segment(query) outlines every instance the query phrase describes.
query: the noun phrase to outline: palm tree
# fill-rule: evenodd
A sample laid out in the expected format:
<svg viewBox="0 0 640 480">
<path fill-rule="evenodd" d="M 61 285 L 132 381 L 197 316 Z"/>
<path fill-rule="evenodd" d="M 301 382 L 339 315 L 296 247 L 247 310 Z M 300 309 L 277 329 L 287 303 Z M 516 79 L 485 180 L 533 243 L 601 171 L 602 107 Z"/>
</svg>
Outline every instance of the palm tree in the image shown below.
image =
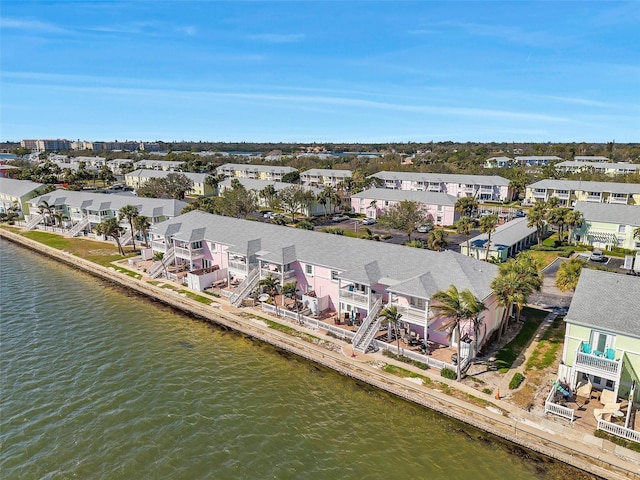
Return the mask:
<svg viewBox="0 0 640 480">
<path fill-rule="evenodd" d="M 103 235 L 109 237 L 109 236 L 113 237 L 117 244 L 118 250 L 121 255 L 124 255 L 124 251 L 120 242 L 120 239 L 124 231 L 124 228 L 120 226 L 118 220 L 114 217 L 109 217 L 96 226 L 94 230 L 96 234 Z"/>
<path fill-rule="evenodd" d="M 470 217 L 464 216 L 458 220 L 455 225 L 457 233 L 461 233 L 465 235 L 466 241 L 467 251 L 467 255 L 470 255 L 470 237 L 474 224 L 473 219 L 472 221 Z"/>
<path fill-rule="evenodd" d="M 633 234 L 633 238 L 635 238 L 640 239 L 640 227 L 639 227 L 635 229 L 634 228 Z"/>
<path fill-rule="evenodd" d="M 456 201 L 455 206 L 455 210 L 459 212 L 464 216 L 471 217 L 473 213 L 479 206 L 478 201 L 473 197 L 461 197 Z"/>
<path fill-rule="evenodd" d="M 52 218 L 54 213 L 55 213 L 55 206 L 51 205 L 49 205 L 47 201 L 43 200 L 40 200 L 39 204 L 38 202 L 38 207 L 39 213 L 43 215 L 45 227 L 46 227 L 48 223 L 47 219 L 48 219 Z"/>
<path fill-rule="evenodd" d="M 369 206 L 373 212 L 372 216 L 371 214 L 370 216 L 375 218 L 377 215 L 377 201 L 378 200 L 374 199 L 370 202 Z"/>
<path fill-rule="evenodd" d="M 535 204 L 529 211 L 527 215 L 527 227 L 536 227 L 537 231 L 537 237 L 538 245 L 542 245 L 542 239 L 548 208 L 546 202 L 540 202 Z"/>
<path fill-rule="evenodd" d="M 573 243 L 573 233 L 575 228 L 581 226 L 584 219 L 582 213 L 576 210 L 568 210 L 565 214 L 564 222 L 568 228 L 568 239 L 569 243 Z"/>
<path fill-rule="evenodd" d="M 283 294 L 285 298 L 293 298 L 294 300 L 294 305 L 296 304 L 295 293 L 296 295 L 297 287 L 297 281 L 293 281 L 295 282 L 289 282 L 284 284 L 282 288 L 282 294 Z M 284 300 L 283 302 L 283 307 L 284 305 Z"/>
<path fill-rule="evenodd" d="M 130 205 L 126 205 L 119 209 L 118 220 L 126 219 L 129 224 L 132 237 L 133 250 L 135 251 L 135 232 L 133 223 L 135 218 L 139 216 L 139 211 L 136 206 Z"/>
<path fill-rule="evenodd" d="M 485 255 L 485 261 L 488 261 L 491 242 L 491 233 L 495 232 L 498 221 L 498 217 L 494 214 L 490 214 L 485 216 L 480 219 L 479 226 L 480 231 L 488 235 L 486 250 Z"/>
<path fill-rule="evenodd" d="M 258 284 L 259 284 L 260 288 L 261 286 L 263 291 L 273 297 L 277 295 L 278 291 L 280 288 L 280 280 L 270 274 L 268 276 L 260 280 Z"/>
<path fill-rule="evenodd" d="M 560 291 L 575 290 L 579 280 L 582 269 L 585 265 L 584 261 L 578 258 L 575 258 L 562 262 L 558 268 L 555 281 L 555 285 Z"/>
<path fill-rule="evenodd" d="M 431 304 L 431 309 L 437 314 L 446 318 L 446 321 L 439 329 L 449 331 L 455 335 L 457 342 L 458 360 L 456 363 L 457 382 L 461 380 L 461 363 L 462 363 L 460 342 L 461 344 L 460 323 L 477 318 L 482 311 L 486 309 L 485 305 L 473 295 L 471 291 L 467 289 L 459 292 L 455 285 L 451 285 L 447 290 L 434 293 L 430 299 L 437 303 Z M 476 337 L 476 344 L 478 340 Z"/>
<path fill-rule="evenodd" d="M 402 314 L 398 312 L 397 306 L 391 305 L 386 307 L 381 311 L 379 315 L 384 318 L 383 322 L 386 322 L 393 330 L 396 336 L 398 352 L 398 355 L 400 355 L 400 338 L 398 330 L 399 322 L 402 316 Z"/>
<path fill-rule="evenodd" d="M 442 251 L 446 248 L 448 244 L 446 240 L 447 232 L 441 229 L 434 229 L 429 232 L 428 237 L 428 245 L 431 250 Z"/>
<path fill-rule="evenodd" d="M 144 240 L 145 246 L 148 247 L 148 243 L 147 232 L 151 225 L 151 223 L 148 217 L 139 215 L 133 219 L 133 225 L 137 231 L 141 232 Z"/>
<path fill-rule="evenodd" d="M 260 198 L 263 198 L 266 204 L 269 208 L 273 208 L 273 200 L 276 198 L 277 194 L 276 190 L 273 184 L 269 184 L 257 193 Z"/>
</svg>

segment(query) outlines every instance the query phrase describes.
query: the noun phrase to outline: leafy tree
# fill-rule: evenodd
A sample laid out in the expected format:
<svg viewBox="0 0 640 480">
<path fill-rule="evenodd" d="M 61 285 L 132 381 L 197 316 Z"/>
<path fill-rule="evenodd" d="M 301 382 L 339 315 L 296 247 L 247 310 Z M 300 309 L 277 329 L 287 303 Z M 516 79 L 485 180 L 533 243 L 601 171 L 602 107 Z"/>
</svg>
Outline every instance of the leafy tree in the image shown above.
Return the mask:
<svg viewBox="0 0 640 480">
<path fill-rule="evenodd" d="M 490 214 L 485 216 L 480 219 L 479 224 L 479 230 L 483 233 L 487 234 L 488 236 L 485 255 L 485 261 L 488 261 L 491 242 L 491 236 L 493 232 L 495 232 L 498 221 L 498 217 L 494 214 Z"/>
<path fill-rule="evenodd" d="M 447 290 L 435 292 L 432 296 L 432 302 L 431 309 L 439 315 L 445 317 L 447 321 L 439 328 L 444 331 L 455 332 L 455 336 L 457 340 L 458 361 L 456 363 L 457 382 L 461 380 L 461 345 L 460 324 L 465 321 L 469 321 L 475 319 L 486 308 L 484 304 L 474 296 L 470 290 L 466 289 L 459 292 L 455 285 L 451 285 Z"/>
<path fill-rule="evenodd" d="M 316 198 L 313 192 L 300 185 L 293 185 L 280 191 L 278 195 L 282 209 L 291 214 L 292 221 L 295 221 L 295 214 L 302 211 L 310 206 Z"/>
<path fill-rule="evenodd" d="M 148 247 L 148 233 L 147 235 L 148 230 L 151 226 L 151 223 L 148 217 L 139 215 L 134 218 L 133 223 L 135 230 L 141 233 L 143 237 L 145 245 Z"/>
<path fill-rule="evenodd" d="M 455 225 L 457 233 L 464 234 L 466 239 L 467 255 L 470 255 L 470 236 L 474 226 L 474 223 L 469 216 L 462 216 Z"/>
<path fill-rule="evenodd" d="M 471 217 L 473 213 L 477 209 L 479 205 L 477 200 L 473 197 L 461 197 L 456 201 L 455 206 L 455 210 L 459 212 L 464 216 Z"/>
<path fill-rule="evenodd" d="M 398 329 L 400 321 L 402 314 L 398 312 L 398 308 L 394 304 L 386 307 L 380 312 L 379 316 L 383 317 L 383 322 L 390 326 L 389 327 L 393 329 L 397 341 L 398 355 L 400 355 L 400 337 Z"/>
<path fill-rule="evenodd" d="M 405 242 L 404 245 L 409 247 L 416 248 L 423 248 L 421 249 L 427 248 L 427 247 L 423 241 L 419 240 L 410 240 L 412 241 Z"/>
<path fill-rule="evenodd" d="M 446 240 L 448 233 L 441 229 L 434 229 L 429 232 L 427 240 L 429 248 L 436 251 L 443 251 L 448 246 L 448 242 Z"/>
<path fill-rule="evenodd" d="M 283 175 L 282 180 L 282 182 L 287 183 L 291 183 L 298 184 L 300 181 L 300 175 L 298 171 L 292 171 L 294 172 L 289 172 Z"/>
<path fill-rule="evenodd" d="M 255 193 L 252 191 L 247 191 L 238 179 L 233 179 L 231 183 L 231 188 L 224 191 L 218 198 L 217 203 L 217 208 L 222 215 L 238 218 L 247 218 L 247 216 L 257 210 L 257 202 Z"/>
<path fill-rule="evenodd" d="M 269 184 L 258 192 L 258 196 L 264 199 L 269 208 L 274 208 L 276 197 L 277 199 L 277 192 L 273 184 Z"/>
<path fill-rule="evenodd" d="M 129 224 L 132 237 L 133 250 L 135 251 L 135 237 L 134 220 L 139 216 L 139 212 L 136 206 L 130 205 L 126 205 L 119 209 L 118 220 L 121 221 L 125 218 Z"/>
<path fill-rule="evenodd" d="M 536 233 L 537 237 L 538 245 L 542 245 L 542 239 L 548 208 L 547 204 L 544 202 L 538 202 L 531 208 L 527 214 L 527 227 L 536 227 L 537 231 Z"/>
<path fill-rule="evenodd" d="M 579 280 L 582 269 L 585 265 L 584 261 L 578 258 L 575 258 L 562 262 L 558 268 L 555 281 L 555 285 L 560 291 L 575 290 Z"/>
<path fill-rule="evenodd" d="M 142 197 L 161 198 L 168 196 L 165 182 L 163 178 L 151 178 L 142 185 L 137 189 L 137 195 Z"/>
<path fill-rule="evenodd" d="M 218 197 L 200 197 L 189 203 L 183 208 L 181 212 L 183 214 L 195 210 L 201 210 L 199 211 L 215 214 L 222 214 L 218 205 Z"/>
<path fill-rule="evenodd" d="M 392 206 L 383 214 L 378 217 L 378 223 L 385 228 L 398 230 L 402 231 L 408 235 L 408 240 L 411 241 L 411 234 L 417 231 L 419 226 L 427 224 L 431 222 L 427 214 L 420 208 L 418 203 L 412 201 L 404 200 Z"/>
<path fill-rule="evenodd" d="M 184 175 L 185 174 L 171 172 L 164 178 L 164 182 L 166 191 L 170 197 L 175 199 L 182 200 L 184 199 L 186 192 L 193 189 L 193 182 Z"/>
<path fill-rule="evenodd" d="M 108 182 L 112 182 L 116 180 L 115 176 L 107 164 L 103 164 L 100 169 L 98 173 L 98 177 L 103 183 L 103 187 L 106 186 L 107 181 Z"/>
<path fill-rule="evenodd" d="M 120 240 L 124 232 L 124 228 L 120 226 L 118 220 L 114 217 L 109 217 L 96 226 L 94 230 L 98 235 L 103 235 L 107 237 L 111 237 L 115 240 L 117 245 L 118 251 L 121 255 L 124 255 L 124 251 L 122 246 Z"/>
</svg>

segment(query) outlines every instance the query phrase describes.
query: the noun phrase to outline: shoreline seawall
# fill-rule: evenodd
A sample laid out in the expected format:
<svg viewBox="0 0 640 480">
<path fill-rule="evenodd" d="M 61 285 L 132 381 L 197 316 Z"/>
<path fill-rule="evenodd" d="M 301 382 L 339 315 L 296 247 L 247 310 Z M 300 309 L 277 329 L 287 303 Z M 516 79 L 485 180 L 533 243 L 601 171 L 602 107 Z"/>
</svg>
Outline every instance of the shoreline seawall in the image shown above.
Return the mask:
<svg viewBox="0 0 640 480">
<path fill-rule="evenodd" d="M 267 327 L 254 320 L 204 304 L 131 277 L 60 250 L 42 244 L 5 229 L 0 229 L 0 237 L 62 262 L 72 267 L 109 281 L 209 322 L 225 327 L 267 343 L 275 347 L 402 398 L 440 413 L 520 446 L 603 478 L 619 479 L 628 478 L 640 478 L 640 467 L 635 463 L 621 457 L 615 446 L 605 450 L 595 444 L 591 444 L 540 429 L 528 422 L 518 420 L 463 401 L 427 387 L 420 386 L 408 380 L 390 375 L 370 365 L 350 359 L 340 353 L 328 350 Z"/>
</svg>

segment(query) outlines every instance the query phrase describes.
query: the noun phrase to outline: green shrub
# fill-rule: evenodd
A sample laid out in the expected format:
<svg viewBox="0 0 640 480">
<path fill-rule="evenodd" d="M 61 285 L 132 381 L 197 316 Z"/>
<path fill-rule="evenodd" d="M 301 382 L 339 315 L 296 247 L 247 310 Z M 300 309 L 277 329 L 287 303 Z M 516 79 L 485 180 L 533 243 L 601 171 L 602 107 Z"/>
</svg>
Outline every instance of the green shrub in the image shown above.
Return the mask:
<svg viewBox="0 0 640 480">
<path fill-rule="evenodd" d="M 509 389 L 513 390 L 519 387 L 521 383 L 525 380 L 525 378 L 520 372 L 516 372 L 513 377 L 509 384 Z"/>
<path fill-rule="evenodd" d="M 329 227 L 325 229 L 325 232 L 328 233 L 338 235 L 344 235 L 344 230 L 340 228 L 333 227 Z"/>
<path fill-rule="evenodd" d="M 447 368 L 443 368 L 440 373 L 442 377 L 453 380 L 457 379 L 457 374 L 454 370 Z"/>
<path fill-rule="evenodd" d="M 482 392 L 488 395 L 491 395 L 492 394 L 492 390 L 489 388 L 485 388 L 481 391 L 484 391 Z"/>
<path fill-rule="evenodd" d="M 401 361 L 405 363 L 410 364 L 424 370 L 430 369 L 429 368 L 428 364 L 414 360 L 402 355 L 398 355 L 388 350 L 385 350 L 381 353 L 385 356 Z"/>
<path fill-rule="evenodd" d="M 296 224 L 296 228 L 309 230 L 313 230 L 314 228 L 314 226 L 310 221 L 306 220 L 302 220 Z"/>
</svg>

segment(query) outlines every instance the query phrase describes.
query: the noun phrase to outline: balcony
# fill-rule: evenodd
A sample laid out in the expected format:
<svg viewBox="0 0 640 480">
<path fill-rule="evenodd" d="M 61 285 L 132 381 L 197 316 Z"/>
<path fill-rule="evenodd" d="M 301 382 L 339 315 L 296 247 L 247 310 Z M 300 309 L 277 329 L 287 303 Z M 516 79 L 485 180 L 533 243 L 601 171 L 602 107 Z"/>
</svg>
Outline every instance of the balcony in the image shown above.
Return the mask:
<svg viewBox="0 0 640 480">
<path fill-rule="evenodd" d="M 585 200 L 588 202 L 596 202 L 601 203 L 602 201 L 602 196 L 600 195 L 587 195 Z"/>
<path fill-rule="evenodd" d="M 238 260 L 229 260 L 228 264 L 228 268 L 234 270 L 244 273 L 248 272 L 247 271 L 247 267 L 246 262 Z"/>
<path fill-rule="evenodd" d="M 532 196 L 535 198 L 539 198 L 546 199 L 547 195 L 547 194 L 546 190 L 542 191 L 535 191 L 535 189 L 532 193 Z"/>
<path fill-rule="evenodd" d="M 341 288 L 339 294 L 339 300 L 353 304 L 367 307 L 369 304 L 369 294 L 361 291 L 353 291 L 348 289 L 348 288 Z"/>
<path fill-rule="evenodd" d="M 164 241 L 152 241 L 151 244 L 153 250 L 156 251 L 165 253 L 167 249 L 165 242 L 164 244 Z"/>
<path fill-rule="evenodd" d="M 580 367 L 584 371 L 588 373 L 609 378 L 612 376 L 618 377 L 621 363 L 619 360 L 608 359 L 602 356 L 580 352 L 578 352 L 576 359 L 576 367 Z"/>
<path fill-rule="evenodd" d="M 176 257 L 185 259 L 189 260 L 193 260 L 198 259 L 204 257 L 204 248 L 192 248 L 180 246 L 175 246 L 175 253 Z"/>
<path fill-rule="evenodd" d="M 102 222 L 104 218 L 108 218 L 107 217 L 103 217 L 99 215 L 89 214 L 88 217 L 89 222 L 92 223 L 98 224 Z"/>
<path fill-rule="evenodd" d="M 627 195 L 623 196 L 617 196 L 613 195 L 608 198 L 608 203 L 615 204 L 627 204 L 628 202 L 628 197 Z"/>
<path fill-rule="evenodd" d="M 401 313 L 403 320 L 410 322 L 419 322 L 419 324 L 424 324 L 427 318 L 427 310 L 405 305 L 396 305 L 399 313 Z"/>
<path fill-rule="evenodd" d="M 568 192 L 557 192 L 556 195 L 557 198 L 563 200 L 568 200 L 570 196 Z"/>
</svg>

